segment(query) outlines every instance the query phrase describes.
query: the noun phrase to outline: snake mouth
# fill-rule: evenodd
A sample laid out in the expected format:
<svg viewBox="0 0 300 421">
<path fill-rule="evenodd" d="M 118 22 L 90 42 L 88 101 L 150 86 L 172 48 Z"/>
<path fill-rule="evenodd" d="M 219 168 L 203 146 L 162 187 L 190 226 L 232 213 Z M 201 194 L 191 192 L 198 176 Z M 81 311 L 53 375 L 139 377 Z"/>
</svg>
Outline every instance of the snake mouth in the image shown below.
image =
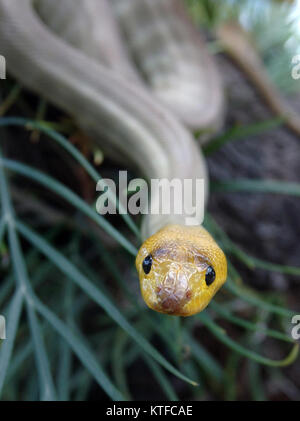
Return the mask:
<svg viewBox="0 0 300 421">
<path fill-rule="evenodd" d="M 161 302 L 161 306 L 164 312 L 165 312 L 169 314 L 178 314 L 183 312 L 183 308 L 184 306 L 189 300 L 188 298 L 184 299 L 178 300 L 176 296 L 170 296 Z"/>
<path fill-rule="evenodd" d="M 167 296 L 163 291 L 162 293 L 161 290 L 157 293 L 158 298 L 158 302 L 161 310 L 165 313 L 172 314 L 179 314 L 183 313 L 183 308 L 190 300 L 192 296 L 192 291 L 188 290 L 183 297 L 180 297 L 174 293 L 169 293 Z"/>
<path fill-rule="evenodd" d="M 190 300 L 192 296 L 192 291 L 188 287 L 188 279 L 186 275 L 183 271 L 170 271 L 165 278 L 162 284 L 156 288 L 157 301 L 159 306 L 163 312 L 170 314 L 177 314 L 182 313 L 183 306 Z"/>
<path fill-rule="evenodd" d="M 179 301 L 178 300 L 176 296 L 170 296 L 166 298 L 161 302 L 161 306 L 164 311 L 171 314 L 180 311 L 181 307 L 182 307 L 182 303 Z"/>
</svg>

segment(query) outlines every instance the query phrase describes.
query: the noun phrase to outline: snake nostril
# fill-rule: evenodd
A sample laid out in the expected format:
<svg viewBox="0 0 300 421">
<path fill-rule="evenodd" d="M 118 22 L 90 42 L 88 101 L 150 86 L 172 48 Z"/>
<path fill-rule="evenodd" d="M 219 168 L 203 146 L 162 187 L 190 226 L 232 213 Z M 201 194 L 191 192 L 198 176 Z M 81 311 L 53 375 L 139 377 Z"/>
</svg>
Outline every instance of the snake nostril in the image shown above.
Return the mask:
<svg viewBox="0 0 300 421">
<path fill-rule="evenodd" d="M 185 296 L 187 301 L 189 301 L 192 297 L 192 292 L 190 289 L 186 292 Z"/>
<path fill-rule="evenodd" d="M 191 290 L 187 290 L 185 294 L 181 295 L 179 295 L 173 292 L 169 291 L 167 291 L 163 288 L 159 286 L 158 286 L 156 290 L 157 296 L 160 303 L 161 308 L 166 312 L 171 314 L 174 313 L 179 313 L 182 308 L 192 297 L 192 292 Z"/>
<path fill-rule="evenodd" d="M 171 314 L 178 314 L 182 312 L 182 309 L 185 305 L 192 297 L 192 290 L 188 286 L 188 278 L 186 273 L 182 270 L 172 268 L 167 274 L 164 278 L 162 283 L 157 285 L 156 288 L 157 302 L 160 308 L 165 312 Z"/>
<path fill-rule="evenodd" d="M 173 313 L 179 310 L 181 306 L 181 304 L 174 295 L 170 295 L 170 296 L 164 299 L 161 303 L 162 308 L 166 311 L 172 313 Z"/>
</svg>

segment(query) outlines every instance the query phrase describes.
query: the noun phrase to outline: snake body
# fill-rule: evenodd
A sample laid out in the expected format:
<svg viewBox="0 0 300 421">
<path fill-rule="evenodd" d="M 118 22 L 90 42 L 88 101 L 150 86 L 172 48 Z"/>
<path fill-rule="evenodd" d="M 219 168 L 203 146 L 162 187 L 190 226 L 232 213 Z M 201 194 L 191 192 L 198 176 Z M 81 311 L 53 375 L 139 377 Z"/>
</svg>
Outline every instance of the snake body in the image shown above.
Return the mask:
<svg viewBox="0 0 300 421">
<path fill-rule="evenodd" d="M 224 100 L 223 89 L 220 77 L 212 58 L 206 51 L 204 44 L 196 28 L 192 25 L 185 12 L 182 2 L 177 0 L 112 0 L 111 3 L 116 13 L 120 27 L 126 39 L 128 49 L 157 98 L 176 114 L 184 124 L 191 129 L 196 130 L 200 129 L 212 132 L 220 128 L 223 122 L 224 106 Z"/>
<path fill-rule="evenodd" d="M 136 70 L 131 65 L 129 55 L 122 46 L 120 33 L 107 2 L 103 0 L 36 0 L 0 0 L 0 51 L 6 58 L 9 71 L 23 84 L 73 116 L 80 127 L 99 143 L 106 154 L 134 166 L 149 179 L 205 179 L 207 187 L 207 172 L 202 154 L 189 132 L 167 107 L 168 100 L 164 99 L 160 102 L 144 85 Z M 227 268 L 225 256 L 213 239 L 201 225 L 193 227 L 185 226 L 186 217 L 190 215 L 191 209 L 187 209 L 180 215 L 147 214 L 144 218 L 141 232 L 145 240 L 138 253 L 136 260 L 142 294 L 149 307 L 164 313 L 187 316 L 202 310 L 225 281 Z M 222 93 L 217 93 L 215 113 L 209 108 L 206 116 L 204 103 L 211 96 L 205 92 L 205 86 L 210 92 L 211 86 L 205 83 L 213 77 L 211 58 L 204 61 L 208 68 L 197 58 L 195 65 L 199 67 L 200 79 L 194 83 L 202 85 L 195 91 L 199 108 L 199 129 L 209 130 L 214 128 L 222 112 Z M 190 92 L 190 87 L 186 96 L 181 93 L 180 97 L 168 104 L 178 101 L 175 108 L 180 109 L 179 102 L 183 98 L 183 110 Z M 165 69 L 165 82 L 172 85 L 172 72 Z M 152 191 L 151 203 L 159 202 L 159 191 Z M 184 113 L 178 111 L 182 121 L 192 127 L 195 123 L 194 112 L 192 125 L 184 117 Z M 152 32 L 147 33 L 150 38 L 160 35 L 154 23 Z M 175 35 L 184 40 L 187 35 L 183 32 Z M 220 89 L 219 78 L 214 86 L 216 90 Z M 175 66 L 179 55 L 171 57 Z M 153 6 L 157 8 L 159 3 L 153 1 Z M 172 42 L 179 45 L 175 36 Z M 172 4 L 166 0 L 165 5 Z"/>
</svg>

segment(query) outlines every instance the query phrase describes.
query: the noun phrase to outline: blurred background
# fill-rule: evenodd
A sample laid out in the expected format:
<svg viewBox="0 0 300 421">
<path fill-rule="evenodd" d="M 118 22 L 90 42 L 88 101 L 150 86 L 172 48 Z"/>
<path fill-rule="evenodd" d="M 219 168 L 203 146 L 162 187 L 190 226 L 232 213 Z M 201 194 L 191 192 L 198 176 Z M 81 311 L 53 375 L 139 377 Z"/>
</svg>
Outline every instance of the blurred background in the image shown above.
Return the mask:
<svg viewBox="0 0 300 421">
<path fill-rule="evenodd" d="M 207 43 L 207 47 L 216 60 L 223 79 L 227 102 L 225 127 L 204 148 L 211 180 L 211 192 L 205 224 L 223 248 L 229 259 L 229 276 L 226 285 L 203 313 L 186 319 L 162 315 L 149 310 L 142 301 L 132 255 L 117 243 L 118 235 L 124 236 L 138 247 L 138 241 L 119 215 L 104 217 L 117 231 L 113 233 L 100 221 L 94 222 L 87 211 L 96 201 L 95 181 L 88 173 L 91 164 L 102 177 L 118 179 L 118 171 L 123 168 L 106 158 L 101 148 L 96 147 L 69 116 L 26 89 L 10 76 L 0 84 L 1 154 L 11 162 L 2 174 L 1 205 L 11 199 L 12 217 L 20 222 L 20 247 L 8 236 L 3 215 L 0 221 L 0 311 L 8 320 L 7 340 L 0 341 L 0 388 L 2 400 L 105 400 L 109 399 L 160 400 L 300 400 L 300 367 L 297 342 L 291 338 L 292 316 L 300 312 L 300 200 L 300 136 L 286 127 L 285 120 L 272 112 L 262 93 L 223 46 L 217 31 L 225 22 L 238 22 L 249 35 L 250 43 L 257 52 L 270 79 L 282 97 L 300 115 L 300 80 L 292 79 L 293 57 L 300 53 L 300 1 L 242 0 L 185 0 L 187 10 Z M 31 307 L 22 302 L 15 287 L 16 276 L 13 271 L 13 263 L 20 275 L 28 279 L 35 293 Z M 81 198 L 83 203 L 69 195 L 70 190 Z M 137 216 L 134 221 L 139 226 L 141 220 Z"/>
</svg>

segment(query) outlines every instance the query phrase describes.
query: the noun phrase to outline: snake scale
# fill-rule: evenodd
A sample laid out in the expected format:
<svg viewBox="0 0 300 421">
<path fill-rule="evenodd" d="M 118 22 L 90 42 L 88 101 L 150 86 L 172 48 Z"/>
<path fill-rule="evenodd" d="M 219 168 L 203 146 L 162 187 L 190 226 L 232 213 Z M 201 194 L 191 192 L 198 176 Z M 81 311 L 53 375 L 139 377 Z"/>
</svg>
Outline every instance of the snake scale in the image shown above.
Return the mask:
<svg viewBox="0 0 300 421">
<path fill-rule="evenodd" d="M 208 176 L 203 156 L 191 133 L 195 128 L 201 132 L 205 140 L 222 125 L 225 106 L 222 84 L 214 62 L 207 52 L 197 30 L 193 26 L 179 0 L 21 0 L 0 0 L 0 53 L 5 56 L 9 72 L 25 86 L 70 114 L 81 128 L 95 141 L 99 143 L 105 154 L 138 170 L 148 179 L 204 179 L 208 191 Z M 136 257 L 136 265 L 143 297 L 148 306 L 157 311 L 173 315 L 188 316 L 203 310 L 227 278 L 227 265 L 225 255 L 202 225 L 186 226 L 185 222 L 188 211 L 178 215 L 148 214 L 144 216 L 141 230 L 144 241 Z M 151 202 L 159 201 L 159 191 L 152 191 Z"/>
</svg>

